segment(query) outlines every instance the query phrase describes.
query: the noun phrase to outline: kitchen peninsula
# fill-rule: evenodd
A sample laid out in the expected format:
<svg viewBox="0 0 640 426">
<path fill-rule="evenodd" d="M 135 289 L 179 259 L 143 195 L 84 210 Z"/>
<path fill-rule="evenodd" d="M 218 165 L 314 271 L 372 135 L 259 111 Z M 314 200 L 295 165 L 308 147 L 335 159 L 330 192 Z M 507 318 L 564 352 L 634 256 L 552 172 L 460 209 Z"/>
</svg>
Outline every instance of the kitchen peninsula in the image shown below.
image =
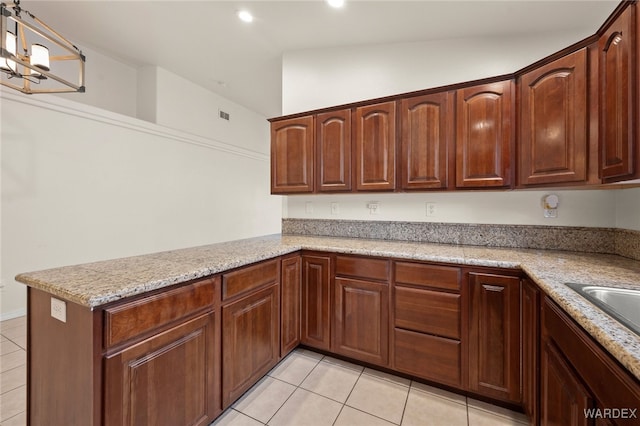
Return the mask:
<svg viewBox="0 0 640 426">
<path fill-rule="evenodd" d="M 31 424 L 208 424 L 299 343 L 378 368 L 402 373 L 448 389 L 480 397 L 524 411 L 535 422 L 557 414 L 546 404 L 553 398 L 555 361 L 573 361 L 571 349 L 553 334 L 565 326 L 569 342 L 584 343 L 602 365 L 616 394 L 610 395 L 584 378 L 592 405 L 607 408 L 632 408 L 640 399 L 640 337 L 567 287 L 565 283 L 594 283 L 616 287 L 640 289 L 640 262 L 616 255 L 315 236 L 275 235 L 21 274 L 15 279 L 28 285 L 28 410 Z M 427 311 L 433 314 L 425 329 L 417 330 L 411 324 Z M 415 356 L 429 361 L 437 370 L 422 369 Z M 428 309 L 412 306 L 415 301 L 427 303 Z M 612 397 L 620 407 L 610 407 Z"/>
</svg>

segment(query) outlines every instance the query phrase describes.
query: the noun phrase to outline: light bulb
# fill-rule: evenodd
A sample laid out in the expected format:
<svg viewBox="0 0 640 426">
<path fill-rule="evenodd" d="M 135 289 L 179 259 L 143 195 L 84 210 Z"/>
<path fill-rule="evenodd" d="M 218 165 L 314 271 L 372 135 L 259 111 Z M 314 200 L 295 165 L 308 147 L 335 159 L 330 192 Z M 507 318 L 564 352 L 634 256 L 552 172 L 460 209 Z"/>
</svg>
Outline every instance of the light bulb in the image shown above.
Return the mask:
<svg viewBox="0 0 640 426">
<path fill-rule="evenodd" d="M 242 10 L 238 12 L 238 16 L 242 21 L 250 23 L 254 19 L 251 13 L 245 10 Z"/>
<path fill-rule="evenodd" d="M 50 70 L 49 65 L 50 67 L 49 56 L 49 52 L 48 48 L 40 44 L 32 44 L 31 49 L 31 55 L 30 59 L 31 65 L 38 68 L 46 71 Z"/>
<path fill-rule="evenodd" d="M 344 0 L 327 0 L 327 3 L 332 7 L 336 8 L 340 8 L 344 6 L 345 2 Z"/>
<path fill-rule="evenodd" d="M 12 32 L 7 31 L 5 41 L 7 51 L 14 55 L 16 54 L 16 37 Z M 12 70 L 10 71 L 16 72 L 17 68 L 16 62 L 12 60 L 6 59 L 0 63 L 0 69 L 7 71 Z"/>
</svg>

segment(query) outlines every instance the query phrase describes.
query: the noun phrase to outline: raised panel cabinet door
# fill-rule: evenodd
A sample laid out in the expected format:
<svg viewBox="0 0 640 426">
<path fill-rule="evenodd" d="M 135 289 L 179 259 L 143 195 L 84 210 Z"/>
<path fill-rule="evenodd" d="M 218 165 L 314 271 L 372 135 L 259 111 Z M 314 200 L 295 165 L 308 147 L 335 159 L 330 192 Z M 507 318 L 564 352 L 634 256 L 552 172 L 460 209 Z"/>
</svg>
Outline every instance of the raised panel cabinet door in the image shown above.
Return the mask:
<svg viewBox="0 0 640 426">
<path fill-rule="evenodd" d="M 276 364 L 279 358 L 280 344 L 279 286 L 277 284 L 222 307 L 222 397 L 223 407 L 226 407 L 240 396 Z"/>
<path fill-rule="evenodd" d="M 301 330 L 301 343 L 318 349 L 329 350 L 330 346 L 330 323 L 331 319 L 330 306 L 330 286 L 331 258 L 323 256 L 302 255 L 302 277 Z"/>
<path fill-rule="evenodd" d="M 334 305 L 334 317 L 335 325 L 332 335 L 333 340 L 332 351 L 347 356 L 364 361 L 384 366 L 388 365 L 389 307 L 389 288 L 386 284 L 340 278 L 335 278 Z"/>
<path fill-rule="evenodd" d="M 271 190 L 272 194 L 283 193 L 296 193 L 313 192 L 314 188 L 313 180 L 314 174 L 313 162 L 314 154 L 314 116 L 304 117 L 271 122 Z"/>
<path fill-rule="evenodd" d="M 520 326 L 520 279 L 516 277 L 471 272 L 469 276 L 470 299 L 469 332 L 469 389 L 487 396 L 517 403 L 521 403 Z"/>
<path fill-rule="evenodd" d="M 634 104 L 634 95 L 638 82 L 634 79 L 636 74 L 634 56 L 637 42 L 635 28 L 636 7 L 630 4 L 602 35 L 598 40 L 599 60 L 600 94 L 600 118 L 599 125 L 601 153 L 601 176 L 606 183 L 634 176 L 634 164 L 633 160 L 635 136 L 634 121 L 636 108 Z"/>
<path fill-rule="evenodd" d="M 355 161 L 356 187 L 357 191 L 378 190 L 395 190 L 395 177 L 396 173 L 395 164 L 396 136 L 396 103 L 392 101 L 357 108 L 355 114 Z"/>
<path fill-rule="evenodd" d="M 402 189 L 440 189 L 447 188 L 454 178 L 448 174 L 453 173 L 453 165 L 450 161 L 453 157 L 453 139 L 455 130 L 454 111 L 454 92 L 444 92 L 404 99 L 400 100 L 401 130 L 400 157 L 400 184 Z"/>
<path fill-rule="evenodd" d="M 519 185 L 535 185 L 544 184 L 585 182 L 587 178 L 588 154 L 587 61 L 587 48 L 582 49 L 522 75 L 519 82 L 520 96 L 520 148 L 518 153 Z"/>
<path fill-rule="evenodd" d="M 281 278 L 281 341 L 280 356 L 283 357 L 296 347 L 300 342 L 300 315 L 301 293 L 301 277 L 302 263 L 300 255 L 293 256 L 282 259 Z"/>
<path fill-rule="evenodd" d="M 316 157 L 316 182 L 317 190 L 321 192 L 342 191 L 351 191 L 352 170 L 351 165 L 352 160 L 351 109 L 345 109 L 325 113 L 321 113 L 316 116 L 316 144 L 317 148 Z"/>
<path fill-rule="evenodd" d="M 132 346 L 105 359 L 105 398 L 104 417 L 106 426 L 127 425 L 133 426 L 148 425 L 168 426 L 187 425 L 208 425 L 220 411 L 218 370 L 216 369 L 214 340 L 218 327 L 214 319 L 214 314 L 210 313 L 193 319 Z"/>
<path fill-rule="evenodd" d="M 540 305 L 540 292 L 536 286 L 528 280 L 523 280 L 521 300 L 522 318 L 522 337 L 523 389 L 523 405 L 525 409 L 525 413 L 532 420 L 532 424 L 538 424 L 539 382 L 539 361 L 540 317 L 539 313 Z"/>
<path fill-rule="evenodd" d="M 544 344 L 541 356 L 541 387 L 540 406 L 541 412 L 540 425 L 545 426 L 561 425 L 566 426 L 586 426 L 592 421 L 585 416 L 585 411 L 593 406 L 593 399 L 577 377 L 573 369 L 566 361 L 552 341 L 547 340 Z"/>
<path fill-rule="evenodd" d="M 511 183 L 512 168 L 511 163 L 512 148 L 515 138 L 513 132 L 515 120 L 515 114 L 513 90 L 513 82 L 510 80 L 476 86 L 457 90 L 456 113 L 456 187 L 462 188 L 469 187 L 508 187 Z"/>
</svg>

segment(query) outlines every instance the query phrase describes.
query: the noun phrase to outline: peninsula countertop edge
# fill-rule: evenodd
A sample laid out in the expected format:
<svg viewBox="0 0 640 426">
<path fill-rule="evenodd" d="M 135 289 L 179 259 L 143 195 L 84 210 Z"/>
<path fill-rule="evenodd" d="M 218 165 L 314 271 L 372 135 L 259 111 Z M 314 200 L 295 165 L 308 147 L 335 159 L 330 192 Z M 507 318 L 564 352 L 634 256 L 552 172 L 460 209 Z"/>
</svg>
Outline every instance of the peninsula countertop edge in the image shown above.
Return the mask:
<svg viewBox="0 0 640 426">
<path fill-rule="evenodd" d="M 569 282 L 624 288 L 640 289 L 640 261 L 613 255 L 532 249 L 504 248 L 348 238 L 272 234 L 265 236 L 109 260 L 23 273 L 16 276 L 16 281 L 93 310 L 112 302 L 177 284 L 203 278 L 261 261 L 305 250 L 444 263 L 470 267 L 489 267 L 521 269 L 596 340 L 636 377 L 640 380 L 640 337 L 582 297 L 565 284 Z"/>
</svg>

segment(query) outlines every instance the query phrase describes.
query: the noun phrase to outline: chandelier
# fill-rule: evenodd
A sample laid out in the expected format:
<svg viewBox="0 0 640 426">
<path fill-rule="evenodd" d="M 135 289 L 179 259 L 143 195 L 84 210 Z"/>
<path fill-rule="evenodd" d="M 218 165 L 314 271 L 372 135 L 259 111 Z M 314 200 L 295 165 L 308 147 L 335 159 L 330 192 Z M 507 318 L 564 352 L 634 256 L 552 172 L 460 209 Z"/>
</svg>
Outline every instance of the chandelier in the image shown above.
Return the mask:
<svg viewBox="0 0 640 426">
<path fill-rule="evenodd" d="M 78 48 L 31 13 L 21 8 L 20 0 L 10 3 L 0 3 L 0 84 L 27 94 L 50 93 L 85 92 L 84 80 L 85 66 L 85 57 Z M 77 80 L 72 77 L 77 75 Z M 78 82 L 74 83 L 69 80 Z"/>
</svg>

